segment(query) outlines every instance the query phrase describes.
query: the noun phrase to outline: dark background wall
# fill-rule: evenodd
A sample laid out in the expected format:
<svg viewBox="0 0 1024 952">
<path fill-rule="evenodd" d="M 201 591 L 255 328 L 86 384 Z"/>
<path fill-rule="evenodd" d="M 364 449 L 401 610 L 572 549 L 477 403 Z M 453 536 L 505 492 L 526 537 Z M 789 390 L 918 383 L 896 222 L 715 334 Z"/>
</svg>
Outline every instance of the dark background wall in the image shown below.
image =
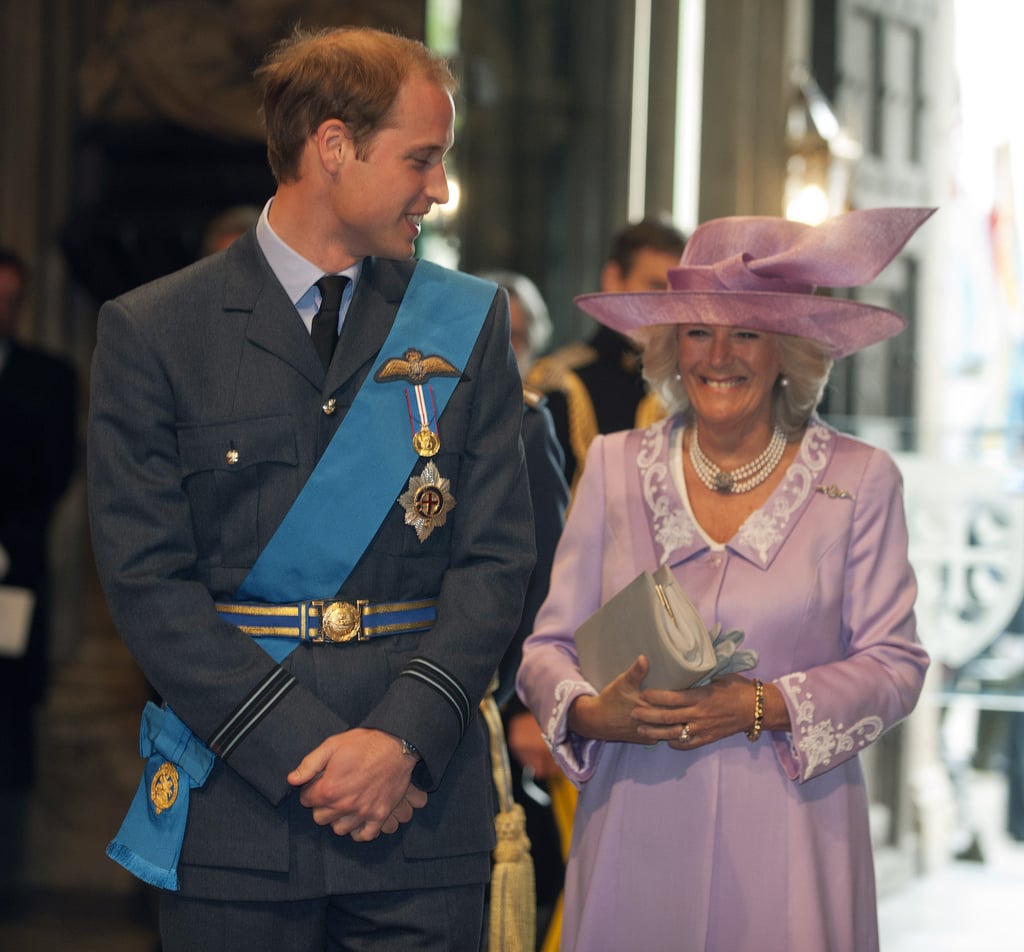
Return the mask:
<svg viewBox="0 0 1024 952">
<path fill-rule="evenodd" d="M 0 0 L 0 241 L 28 258 L 34 272 L 25 336 L 71 355 L 87 373 L 96 312 L 102 300 L 195 259 L 203 227 L 214 214 L 238 202 L 262 205 L 274 188 L 265 160 L 251 74 L 270 44 L 294 25 L 371 24 L 425 37 L 427 0 L 37 0 Z M 629 0 L 464 0 L 455 66 L 462 79 L 451 167 L 461 186 L 462 202 L 453 227 L 464 270 L 503 267 L 523 271 L 538 283 L 553 313 L 556 344 L 585 335 L 594 325 L 571 304 L 574 294 L 595 289 L 610 238 L 627 220 L 635 4 Z M 814 24 L 806 53 L 829 90 L 860 89 L 863 51 L 840 56 L 839 10 L 859 11 L 862 5 L 823 0 L 717 0 L 706 2 L 698 217 L 780 213 L 786 162 L 785 117 L 791 94 L 786 24 L 801 5 Z M 677 89 L 680 0 L 652 0 L 644 211 L 663 215 L 673 209 Z M 837 373 L 835 390 L 887 393 L 900 414 L 911 412 L 913 342 L 908 335 L 893 388 L 861 385 L 856 374 Z M 899 204 L 901 196 L 871 192 L 859 204 Z M 877 34 L 889 22 L 881 12 L 872 12 Z M 873 88 L 893 88 L 878 69 Z M 843 409 L 861 409 L 857 400 L 843 400 Z"/>
<path fill-rule="evenodd" d="M 35 273 L 25 334 L 88 362 L 91 319 L 102 300 L 195 259 L 203 226 L 214 213 L 237 203 L 263 204 L 273 189 L 263 150 L 250 74 L 268 47 L 298 22 L 307 27 L 347 24 L 379 25 L 421 38 L 425 35 L 425 0 L 43 0 L 35 4 L 0 0 L 0 231 L 0 243 L 13 246 L 29 260 Z M 572 324 L 571 294 L 594 287 L 610 234 L 625 222 L 633 4 L 614 0 L 475 0 L 464 4 L 456 67 L 463 81 L 453 166 L 462 183 L 464 201 L 457 225 L 463 268 L 514 267 L 533 276 L 551 302 L 556 322 Z"/>
</svg>

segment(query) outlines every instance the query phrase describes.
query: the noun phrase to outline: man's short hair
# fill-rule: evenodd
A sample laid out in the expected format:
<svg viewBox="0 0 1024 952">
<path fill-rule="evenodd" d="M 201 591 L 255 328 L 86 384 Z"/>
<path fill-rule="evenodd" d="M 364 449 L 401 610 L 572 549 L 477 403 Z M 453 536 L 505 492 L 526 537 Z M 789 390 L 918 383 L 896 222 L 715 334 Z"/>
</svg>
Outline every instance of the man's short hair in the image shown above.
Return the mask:
<svg viewBox="0 0 1024 952">
<path fill-rule="evenodd" d="M 445 59 L 427 49 L 422 43 L 394 34 L 367 28 L 342 28 L 316 31 L 296 30 L 292 36 L 273 47 L 254 75 L 260 90 L 269 164 L 278 183 L 297 180 L 305 144 L 324 121 L 334 118 L 344 122 L 354 141 L 357 156 L 362 157 L 373 134 L 387 125 L 398 92 L 406 78 L 419 75 L 453 94 L 458 85 Z"/>
<path fill-rule="evenodd" d="M 677 258 L 681 256 L 686 240 L 684 234 L 669 221 L 660 217 L 650 217 L 625 227 L 614 235 L 609 253 L 608 259 L 617 263 L 623 275 L 628 274 L 639 251 L 646 249 L 673 254 Z"/>
</svg>

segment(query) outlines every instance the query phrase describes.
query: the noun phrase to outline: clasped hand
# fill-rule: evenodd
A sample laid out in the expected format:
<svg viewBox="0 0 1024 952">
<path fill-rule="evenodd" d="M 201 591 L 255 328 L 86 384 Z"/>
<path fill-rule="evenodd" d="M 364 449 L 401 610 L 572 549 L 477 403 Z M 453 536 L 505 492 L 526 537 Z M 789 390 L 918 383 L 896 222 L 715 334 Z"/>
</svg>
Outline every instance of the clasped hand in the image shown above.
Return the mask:
<svg viewBox="0 0 1024 952">
<path fill-rule="evenodd" d="M 738 674 L 725 675 L 704 686 L 681 691 L 661 690 L 643 690 L 641 686 L 649 668 L 647 657 L 641 655 L 631 666 L 595 696 L 581 696 L 574 701 L 569 713 L 569 728 L 582 736 L 609 741 L 651 745 L 663 740 L 674 749 L 689 751 L 750 728 L 753 688 L 750 680 Z"/>
<path fill-rule="evenodd" d="M 310 808 L 314 822 L 322 826 L 329 825 L 338 836 L 350 835 L 354 841 L 375 840 L 381 833 L 390 834 L 412 818 L 414 810 L 427 804 L 427 794 L 411 783 L 411 773 L 416 761 L 402 752 L 400 741 L 391 735 L 377 730 L 355 728 L 328 738 L 306 756 L 286 778 L 292 786 L 301 788 L 299 799 L 303 806 Z"/>
</svg>

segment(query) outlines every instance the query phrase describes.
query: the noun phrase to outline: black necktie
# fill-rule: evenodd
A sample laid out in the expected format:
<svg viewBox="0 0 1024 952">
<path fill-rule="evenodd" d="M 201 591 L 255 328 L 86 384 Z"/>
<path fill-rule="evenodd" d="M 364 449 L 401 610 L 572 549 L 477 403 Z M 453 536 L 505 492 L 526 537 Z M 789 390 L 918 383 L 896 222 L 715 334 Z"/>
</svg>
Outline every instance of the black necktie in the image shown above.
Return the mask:
<svg viewBox="0 0 1024 952">
<path fill-rule="evenodd" d="M 328 368 L 338 339 L 338 331 L 339 311 L 343 293 L 349 279 L 343 275 L 325 275 L 315 283 L 321 294 L 321 305 L 313 319 L 311 332 L 312 340 L 325 370 Z"/>
</svg>

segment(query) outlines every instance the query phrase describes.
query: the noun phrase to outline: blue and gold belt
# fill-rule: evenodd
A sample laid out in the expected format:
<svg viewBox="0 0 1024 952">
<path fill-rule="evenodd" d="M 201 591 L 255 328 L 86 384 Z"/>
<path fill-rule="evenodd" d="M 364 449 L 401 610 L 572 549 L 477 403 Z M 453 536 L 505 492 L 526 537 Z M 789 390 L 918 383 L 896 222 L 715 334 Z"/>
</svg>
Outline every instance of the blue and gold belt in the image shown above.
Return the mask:
<svg viewBox="0 0 1024 952">
<path fill-rule="evenodd" d="M 221 617 L 253 637 L 282 637 L 318 644 L 342 644 L 354 641 L 365 641 L 373 638 L 428 630 L 435 624 L 437 616 L 437 598 L 428 598 L 414 601 L 388 602 L 317 600 L 285 604 L 272 604 L 243 602 L 217 603 L 216 608 Z"/>
</svg>

